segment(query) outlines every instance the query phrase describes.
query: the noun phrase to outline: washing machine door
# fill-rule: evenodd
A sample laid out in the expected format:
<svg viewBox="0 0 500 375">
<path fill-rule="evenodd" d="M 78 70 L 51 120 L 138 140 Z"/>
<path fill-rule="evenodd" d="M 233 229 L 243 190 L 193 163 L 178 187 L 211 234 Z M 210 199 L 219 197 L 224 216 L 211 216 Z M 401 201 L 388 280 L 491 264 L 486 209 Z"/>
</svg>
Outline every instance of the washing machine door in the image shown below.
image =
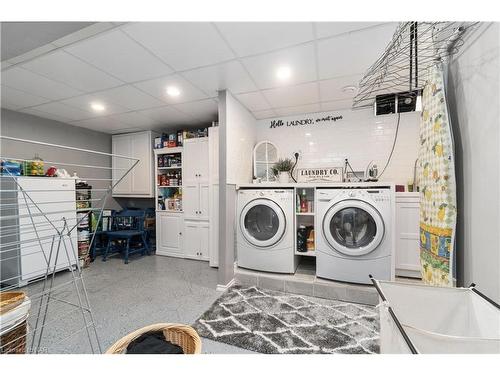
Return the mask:
<svg viewBox="0 0 500 375">
<path fill-rule="evenodd" d="M 240 215 L 240 229 L 245 239 L 251 244 L 257 247 L 265 248 L 273 246 L 281 240 L 285 232 L 286 224 L 285 216 L 280 206 L 270 199 L 262 198 L 251 200 L 243 209 Z"/>
<path fill-rule="evenodd" d="M 345 255 L 354 257 L 368 254 L 376 249 L 383 239 L 385 230 L 383 220 L 379 212 L 370 204 L 364 201 L 353 199 L 349 199 L 338 202 L 330 207 L 324 216 L 322 228 L 324 237 L 331 248 Z"/>
</svg>

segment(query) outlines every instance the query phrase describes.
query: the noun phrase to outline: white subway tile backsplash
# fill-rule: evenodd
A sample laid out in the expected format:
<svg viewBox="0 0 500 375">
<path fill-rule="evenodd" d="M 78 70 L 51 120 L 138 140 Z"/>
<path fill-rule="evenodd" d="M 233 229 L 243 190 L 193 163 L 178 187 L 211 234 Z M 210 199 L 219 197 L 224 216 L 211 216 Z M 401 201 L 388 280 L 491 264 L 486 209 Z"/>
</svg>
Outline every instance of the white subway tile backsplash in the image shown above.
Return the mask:
<svg viewBox="0 0 500 375">
<path fill-rule="evenodd" d="M 293 157 L 294 152 L 300 151 L 299 167 L 336 164 L 343 166 L 343 160 L 347 157 L 355 170 L 364 171 L 371 160 L 378 165 L 379 171 L 382 171 L 391 150 L 398 118 L 394 115 L 375 117 L 371 109 L 366 110 L 344 110 L 298 115 L 261 120 L 257 121 L 257 128 L 256 141 L 269 140 L 273 142 L 278 146 L 281 157 Z M 401 115 L 398 138 L 391 162 L 381 179 L 405 185 L 413 176 L 414 163 L 418 155 L 418 145 L 420 113 L 409 113 Z M 270 128 L 270 121 L 277 120 L 289 121 L 310 118 L 314 119 L 324 117 L 330 115 L 342 115 L 342 119 L 336 122 L 324 123 L 315 123 L 311 125 L 285 126 Z"/>
</svg>

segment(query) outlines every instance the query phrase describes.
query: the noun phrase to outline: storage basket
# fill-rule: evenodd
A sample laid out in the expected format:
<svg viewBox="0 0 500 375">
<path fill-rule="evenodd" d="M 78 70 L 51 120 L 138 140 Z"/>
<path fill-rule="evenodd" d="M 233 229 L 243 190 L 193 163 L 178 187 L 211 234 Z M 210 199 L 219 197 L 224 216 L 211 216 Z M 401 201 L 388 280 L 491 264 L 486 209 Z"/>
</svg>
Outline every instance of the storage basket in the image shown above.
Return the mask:
<svg viewBox="0 0 500 375">
<path fill-rule="evenodd" d="M 31 304 L 29 299 L 24 292 L 0 292 L 0 354 L 22 354 L 26 352 L 27 320 L 29 309 Z"/>
<path fill-rule="evenodd" d="M 478 291 L 472 286 L 468 288 L 449 288 L 424 285 L 372 280 L 380 296 L 380 350 L 382 354 L 408 353 L 437 354 L 482 354 L 489 353 L 500 354 L 500 306 Z"/>
<path fill-rule="evenodd" d="M 106 351 L 106 354 L 124 354 L 128 345 L 134 340 L 145 333 L 159 331 L 163 332 L 165 339 L 172 343 L 180 346 L 183 350 L 184 354 L 197 354 L 201 353 L 201 339 L 195 330 L 188 325 L 167 323 L 160 323 L 151 325 L 137 330 L 127 335 L 119 340 Z"/>
<path fill-rule="evenodd" d="M 23 292 L 0 292 L 0 314 L 3 314 L 13 309 L 21 304 L 24 300 L 26 296 L 27 295 Z"/>
<path fill-rule="evenodd" d="M 26 320 L 25 320 L 14 328 L 0 336 L 0 354 L 24 354 L 26 351 L 26 347 L 27 325 Z"/>
</svg>

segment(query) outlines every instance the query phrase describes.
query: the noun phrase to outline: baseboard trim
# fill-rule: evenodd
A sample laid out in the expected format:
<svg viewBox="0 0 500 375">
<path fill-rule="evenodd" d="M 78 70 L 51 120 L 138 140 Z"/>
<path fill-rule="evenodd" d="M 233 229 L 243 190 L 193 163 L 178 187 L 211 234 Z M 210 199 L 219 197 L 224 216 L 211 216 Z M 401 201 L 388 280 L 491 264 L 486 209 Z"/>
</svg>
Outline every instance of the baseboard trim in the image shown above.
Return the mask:
<svg viewBox="0 0 500 375">
<path fill-rule="evenodd" d="M 234 285 L 235 282 L 235 278 L 234 278 L 225 285 L 218 284 L 216 288 L 217 291 L 225 291 L 229 288 Z"/>
</svg>

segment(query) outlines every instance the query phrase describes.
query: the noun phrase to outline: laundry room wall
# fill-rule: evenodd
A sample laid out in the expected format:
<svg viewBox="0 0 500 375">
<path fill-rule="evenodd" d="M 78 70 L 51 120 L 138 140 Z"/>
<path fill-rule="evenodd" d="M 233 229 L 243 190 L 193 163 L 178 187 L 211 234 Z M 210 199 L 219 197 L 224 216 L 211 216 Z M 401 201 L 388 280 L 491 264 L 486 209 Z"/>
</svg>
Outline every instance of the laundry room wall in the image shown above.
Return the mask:
<svg viewBox="0 0 500 375">
<path fill-rule="evenodd" d="M 234 184 L 247 183 L 252 181 L 253 171 L 253 163 L 252 161 L 253 149 L 256 142 L 256 121 L 252 114 L 238 101 L 236 100 L 230 92 L 226 91 L 226 108 L 227 134 L 227 161 L 226 165 L 227 171 L 227 184 Z"/>
<path fill-rule="evenodd" d="M 458 283 L 467 287 L 472 282 L 476 283 L 478 289 L 500 303 L 500 212 L 498 203 L 500 199 L 500 75 L 500 25 L 496 23 L 483 23 L 472 36 L 449 65 L 447 91 L 446 91 L 454 137 L 457 187 L 458 215 L 456 243 Z"/>
<path fill-rule="evenodd" d="M 253 173 L 252 160 L 253 148 L 256 142 L 256 121 L 252 114 L 226 90 L 219 92 L 219 108 L 218 112 L 219 124 L 219 261 L 218 282 L 219 288 L 224 288 L 232 282 L 234 274 L 234 262 L 236 257 L 235 248 L 235 224 L 236 202 L 236 185 L 251 182 Z"/>
<path fill-rule="evenodd" d="M 111 135 L 75 126 L 60 122 L 6 109 L 1 109 L 1 124 L 0 133 L 4 136 L 37 141 L 103 152 L 111 153 Z M 67 150 L 47 146 L 17 142 L 2 139 L 0 148 L 2 156 L 8 157 L 30 159 L 37 153 L 45 162 L 45 167 L 50 166 L 50 161 L 57 162 L 63 162 L 75 164 L 111 167 L 111 157 Z M 72 174 L 76 172 L 83 179 L 87 178 L 106 179 L 111 178 L 111 169 L 100 169 L 72 166 L 60 166 Z M 108 188 L 109 180 L 87 180 L 96 189 Z M 107 201 L 106 208 L 111 209 L 121 209 L 120 204 L 110 196 Z"/>
<path fill-rule="evenodd" d="M 346 109 L 340 110 L 283 117 L 261 120 L 257 121 L 257 141 L 268 140 L 276 144 L 281 157 L 293 157 L 294 152 L 300 152 L 298 167 L 344 165 L 344 159 L 348 158 L 355 171 L 365 171 L 369 162 L 373 160 L 381 172 L 388 159 L 394 139 L 398 119 L 397 115 L 374 116 L 373 109 L 354 110 Z M 391 161 L 381 180 L 404 184 L 413 179 L 414 165 L 418 155 L 419 126 L 420 112 L 401 113 L 397 143 Z M 311 119 L 311 124 L 297 125 L 291 125 L 296 121 Z M 324 119 L 329 116 L 338 117 L 335 121 L 315 121 L 319 119 Z M 271 126 L 280 120 L 283 126 Z"/>
</svg>

